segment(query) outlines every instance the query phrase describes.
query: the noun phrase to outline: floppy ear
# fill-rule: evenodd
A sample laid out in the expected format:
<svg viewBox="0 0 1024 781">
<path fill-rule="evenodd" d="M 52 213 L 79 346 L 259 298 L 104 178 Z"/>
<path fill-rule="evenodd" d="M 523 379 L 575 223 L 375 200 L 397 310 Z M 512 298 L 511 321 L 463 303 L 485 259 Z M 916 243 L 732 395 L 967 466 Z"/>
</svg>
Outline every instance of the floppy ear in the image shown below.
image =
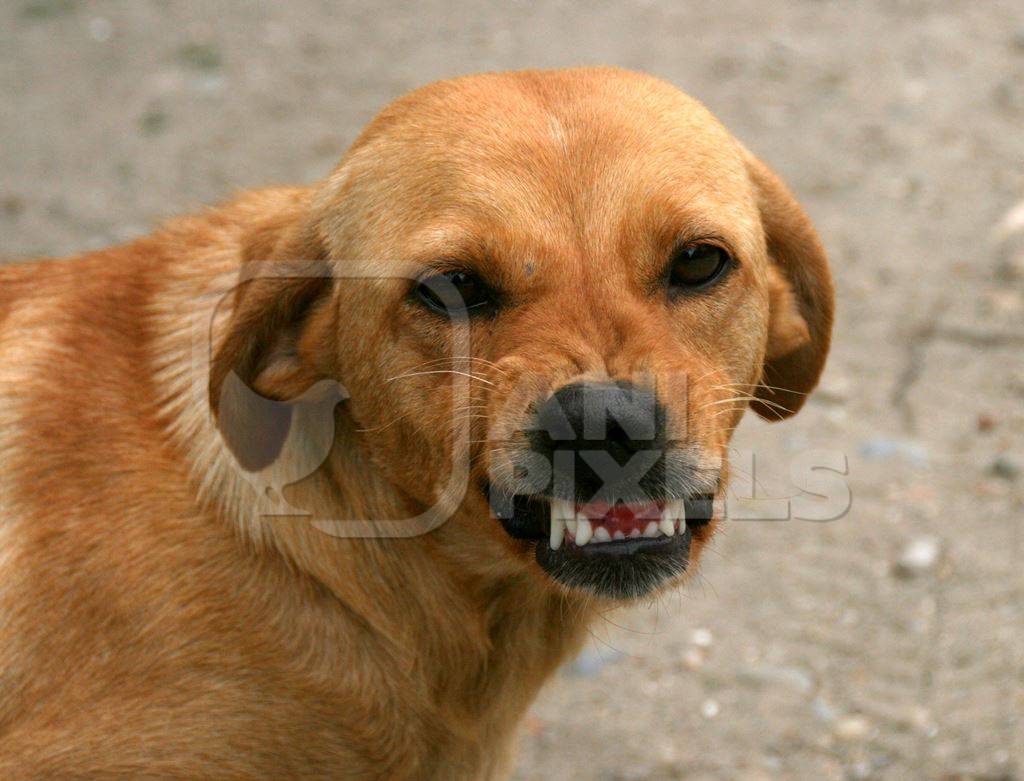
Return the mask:
<svg viewBox="0 0 1024 781">
<path fill-rule="evenodd" d="M 326 271 L 325 253 L 313 230 L 307 229 L 295 214 L 285 213 L 257 225 L 242 242 L 239 284 L 233 292 L 231 312 L 224 335 L 211 361 L 208 399 L 222 437 L 243 468 L 254 473 L 271 465 L 280 454 L 300 404 L 329 405 L 328 414 L 339 399 L 318 391 L 317 384 L 329 376 L 320 360 L 333 353 L 333 337 L 323 304 L 328 300 L 332 282 Z"/>
<path fill-rule="evenodd" d="M 774 173 L 752 155 L 748 155 L 748 168 L 755 190 L 771 265 L 769 270 L 770 316 L 767 350 L 761 380 L 751 407 L 766 420 L 780 420 L 797 412 L 817 383 L 825 363 L 831 338 L 834 303 L 833 285 L 825 251 L 809 219 L 788 189 Z"/>
</svg>

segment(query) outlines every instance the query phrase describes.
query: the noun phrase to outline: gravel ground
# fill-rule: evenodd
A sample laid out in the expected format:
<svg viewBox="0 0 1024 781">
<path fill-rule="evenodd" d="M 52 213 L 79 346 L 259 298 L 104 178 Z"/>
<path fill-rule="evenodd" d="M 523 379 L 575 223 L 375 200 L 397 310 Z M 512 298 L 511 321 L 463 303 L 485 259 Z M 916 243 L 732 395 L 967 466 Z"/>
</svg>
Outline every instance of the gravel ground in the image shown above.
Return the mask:
<svg viewBox="0 0 1024 781">
<path fill-rule="evenodd" d="M 846 454 L 853 507 L 832 523 L 731 521 L 691 587 L 663 603 L 606 616 L 586 653 L 545 690 L 526 725 L 516 779 L 911 779 L 1011 781 L 1024 778 L 1024 526 L 1024 239 L 998 240 L 997 225 L 1024 195 L 1024 7 L 1016 0 L 926 2 L 919 0 L 675 3 L 651 0 L 631 5 L 509 2 L 498 8 L 476 0 L 406 4 L 383 0 L 367 10 L 346 2 L 295 0 L 287 4 L 186 0 L 5 0 L 0 9 L 0 252 L 6 255 L 62 254 L 106 245 L 144 233 L 154 222 L 254 185 L 315 180 L 329 170 L 362 125 L 392 97 L 430 80 L 480 70 L 614 63 L 660 75 L 705 101 L 732 130 L 785 177 L 810 211 L 832 255 L 840 297 L 835 347 L 821 392 L 798 418 L 777 427 L 748 420 L 739 431 L 737 447 L 756 453 L 761 496 L 791 496 L 787 465 L 811 448 Z"/>
</svg>

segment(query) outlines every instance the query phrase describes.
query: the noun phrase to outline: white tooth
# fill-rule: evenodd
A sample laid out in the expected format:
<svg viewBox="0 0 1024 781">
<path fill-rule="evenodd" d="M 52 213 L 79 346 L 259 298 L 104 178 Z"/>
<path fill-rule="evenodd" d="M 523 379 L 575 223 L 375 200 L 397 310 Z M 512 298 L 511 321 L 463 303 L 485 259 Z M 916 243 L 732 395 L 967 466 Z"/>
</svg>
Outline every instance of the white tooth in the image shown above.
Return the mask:
<svg viewBox="0 0 1024 781">
<path fill-rule="evenodd" d="M 582 546 L 589 542 L 593 535 L 592 525 L 586 517 L 581 515 L 577 517 L 577 529 L 575 537 L 575 545 Z"/>
<path fill-rule="evenodd" d="M 550 547 L 553 551 L 559 549 L 563 541 L 565 529 L 565 521 L 554 516 L 555 511 L 552 507 L 552 512 L 550 536 Z"/>
<path fill-rule="evenodd" d="M 616 530 L 612 536 L 612 539 L 617 540 L 624 540 L 625 536 L 621 530 Z"/>
<path fill-rule="evenodd" d="M 631 538 L 637 538 L 641 536 L 641 531 L 637 528 L 633 528 L 630 533 L 629 536 Z"/>
<path fill-rule="evenodd" d="M 599 525 L 593 532 L 593 538 L 595 542 L 611 542 L 611 537 L 605 527 Z"/>
<path fill-rule="evenodd" d="M 574 507 L 571 501 L 556 498 L 551 501 L 551 527 L 550 546 L 552 550 L 556 550 L 561 546 L 565 531 L 566 526 L 570 519 L 574 518 Z"/>
<path fill-rule="evenodd" d="M 648 524 L 643 532 L 643 536 L 647 538 L 652 538 L 657 536 L 659 532 L 659 526 L 657 522 L 652 520 Z"/>
<path fill-rule="evenodd" d="M 681 498 L 667 503 L 662 512 L 661 520 L 659 526 L 659 530 L 667 536 L 672 536 L 676 531 L 680 530 L 685 522 L 685 502 Z"/>
<path fill-rule="evenodd" d="M 575 516 L 565 519 L 565 524 L 568 531 L 570 537 L 575 537 L 577 528 L 577 521 Z"/>
<path fill-rule="evenodd" d="M 658 527 L 660 532 L 666 536 L 673 537 L 675 529 L 674 518 L 672 514 L 674 501 L 666 504 L 662 512 L 660 522 Z"/>
<path fill-rule="evenodd" d="M 552 517 L 556 517 L 564 521 L 574 517 L 574 508 L 572 502 L 562 499 L 552 499 Z"/>
</svg>

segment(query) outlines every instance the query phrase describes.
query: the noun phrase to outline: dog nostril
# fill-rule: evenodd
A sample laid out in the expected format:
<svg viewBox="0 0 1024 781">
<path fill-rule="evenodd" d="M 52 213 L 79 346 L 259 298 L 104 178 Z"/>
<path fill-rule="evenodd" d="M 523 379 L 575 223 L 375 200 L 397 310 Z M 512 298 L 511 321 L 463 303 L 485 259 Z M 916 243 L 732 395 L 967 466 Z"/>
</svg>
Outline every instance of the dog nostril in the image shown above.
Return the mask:
<svg viewBox="0 0 1024 781">
<path fill-rule="evenodd" d="M 629 453 L 641 449 L 644 444 L 650 445 L 652 440 L 643 441 L 634 439 L 618 422 L 612 419 L 607 421 L 607 430 L 605 438 L 605 444 L 608 450 L 616 454 L 619 452 Z"/>
<path fill-rule="evenodd" d="M 539 407 L 537 418 L 538 436 L 534 438 L 538 450 L 549 452 L 553 450 L 607 450 L 615 454 L 627 455 L 638 450 L 656 447 L 663 441 L 664 414 L 652 390 L 636 387 L 629 383 L 575 383 L 560 388 Z"/>
</svg>

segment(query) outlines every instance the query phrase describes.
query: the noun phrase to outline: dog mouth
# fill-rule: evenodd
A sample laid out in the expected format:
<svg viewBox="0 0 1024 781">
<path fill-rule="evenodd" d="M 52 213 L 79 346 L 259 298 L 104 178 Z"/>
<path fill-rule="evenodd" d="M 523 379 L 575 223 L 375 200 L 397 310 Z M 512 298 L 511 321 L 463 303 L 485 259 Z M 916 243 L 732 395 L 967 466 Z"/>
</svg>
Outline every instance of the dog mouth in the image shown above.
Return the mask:
<svg viewBox="0 0 1024 781">
<path fill-rule="evenodd" d="M 565 500 L 553 499 L 549 501 L 550 513 L 548 540 L 550 549 L 557 552 L 564 543 L 567 548 L 581 549 L 588 546 L 590 552 L 606 552 L 618 555 L 641 549 L 654 540 L 663 542 L 679 533 L 681 526 L 685 534 L 685 501 L 629 503 L 619 502 L 610 505 L 605 502 L 578 504 Z M 617 543 L 639 540 L 646 542 L 621 547 Z"/>
<path fill-rule="evenodd" d="M 563 585 L 596 595 L 616 599 L 635 599 L 648 594 L 687 570 L 693 537 L 702 535 L 713 518 L 714 493 L 701 493 L 682 498 L 663 498 L 634 501 L 596 501 L 578 502 L 554 497 L 517 495 L 502 502 L 505 512 L 495 512 L 509 536 L 534 543 L 536 561 L 547 574 Z"/>
</svg>

